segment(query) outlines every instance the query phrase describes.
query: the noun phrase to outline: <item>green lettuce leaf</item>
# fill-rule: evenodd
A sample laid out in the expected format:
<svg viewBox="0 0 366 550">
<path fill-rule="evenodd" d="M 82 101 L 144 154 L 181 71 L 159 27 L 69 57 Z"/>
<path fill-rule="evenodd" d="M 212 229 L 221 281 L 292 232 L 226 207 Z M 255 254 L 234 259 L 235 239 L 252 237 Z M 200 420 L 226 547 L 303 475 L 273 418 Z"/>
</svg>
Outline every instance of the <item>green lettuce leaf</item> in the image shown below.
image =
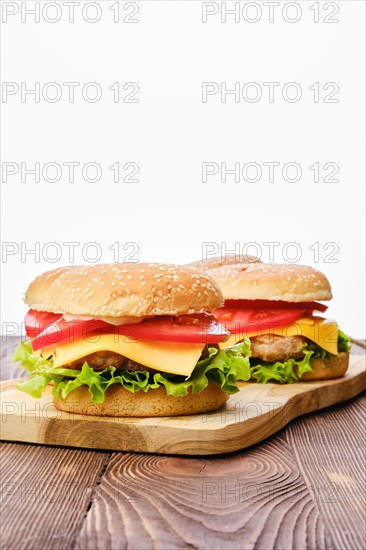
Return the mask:
<svg viewBox="0 0 366 550">
<path fill-rule="evenodd" d="M 16 387 L 22 391 L 23 391 L 35 398 L 40 398 L 52 378 L 51 376 L 36 374 L 23 382 L 19 383 Z"/>
<path fill-rule="evenodd" d="M 29 394 L 33 397 L 38 398 L 40 397 L 52 378 L 48 370 L 52 367 L 52 361 L 46 360 L 37 355 L 33 354 L 31 343 L 21 341 L 14 352 L 12 359 L 15 362 L 21 361 L 22 367 L 30 373 L 30 378 L 18 384 L 17 388 Z"/>
<path fill-rule="evenodd" d="M 343 331 L 339 330 L 338 335 L 338 352 L 349 352 L 351 348 L 350 338 L 346 335 Z"/>
<path fill-rule="evenodd" d="M 52 362 L 44 359 L 38 355 L 34 354 L 32 348 L 30 341 L 25 342 L 21 341 L 15 350 L 13 354 L 12 359 L 14 362 L 21 361 L 23 368 L 29 372 L 38 372 L 45 371 L 52 366 Z"/>
<path fill-rule="evenodd" d="M 260 383 L 267 383 L 272 380 L 281 383 L 281 384 L 297 382 L 305 372 L 312 371 L 312 369 L 310 361 L 315 351 L 306 348 L 305 345 L 304 352 L 304 356 L 301 360 L 290 359 L 284 362 L 266 363 L 261 363 L 257 364 L 252 367 L 252 375 L 255 380 Z"/>
<path fill-rule="evenodd" d="M 161 387 L 165 388 L 167 395 L 174 396 L 186 396 L 190 388 L 193 393 L 198 393 L 205 389 L 210 381 L 217 384 L 227 393 L 236 393 L 239 389 L 236 383 L 239 380 L 248 381 L 251 377 L 251 370 L 249 362 L 250 348 L 249 337 L 242 342 L 224 350 L 209 347 L 209 357 L 198 362 L 190 377 L 186 377 L 160 372 L 118 370 L 112 366 L 100 372 L 96 372 L 85 362 L 81 370 L 54 368 L 51 360 L 44 360 L 33 353 L 30 342 L 20 343 L 13 356 L 13 360 L 21 361 L 30 374 L 29 380 L 18 384 L 17 388 L 35 397 L 40 397 L 50 381 L 54 381 L 53 395 L 58 398 L 65 398 L 75 389 L 81 386 L 87 386 L 91 396 L 91 401 L 95 403 L 103 403 L 105 399 L 105 393 L 108 388 L 115 384 L 123 386 L 127 390 L 133 393 L 140 391 L 146 392 Z"/>
</svg>

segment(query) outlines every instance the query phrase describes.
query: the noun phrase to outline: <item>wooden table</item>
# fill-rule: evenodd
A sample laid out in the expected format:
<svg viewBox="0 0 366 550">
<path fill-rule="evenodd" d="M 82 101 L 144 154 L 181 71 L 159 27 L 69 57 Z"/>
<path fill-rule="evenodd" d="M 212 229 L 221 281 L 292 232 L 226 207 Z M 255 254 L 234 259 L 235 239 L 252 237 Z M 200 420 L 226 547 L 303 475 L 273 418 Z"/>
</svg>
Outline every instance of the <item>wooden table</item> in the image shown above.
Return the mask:
<svg viewBox="0 0 366 550">
<path fill-rule="evenodd" d="M 275 436 L 250 449 L 218 458 L 194 458 L 101 452 L 8 443 L 2 443 L 1 466 L 2 477 L 1 496 L 1 547 L 5 550 L 20 549 L 154 549 L 161 550 L 190 548 L 209 549 L 324 549 L 362 549 L 366 547 L 365 480 L 365 394 L 351 401 L 308 416 L 293 422 Z M 11 365 L 10 356 L 16 341 L 8 340 L 2 351 L 3 378 L 17 377 L 20 373 Z"/>
</svg>

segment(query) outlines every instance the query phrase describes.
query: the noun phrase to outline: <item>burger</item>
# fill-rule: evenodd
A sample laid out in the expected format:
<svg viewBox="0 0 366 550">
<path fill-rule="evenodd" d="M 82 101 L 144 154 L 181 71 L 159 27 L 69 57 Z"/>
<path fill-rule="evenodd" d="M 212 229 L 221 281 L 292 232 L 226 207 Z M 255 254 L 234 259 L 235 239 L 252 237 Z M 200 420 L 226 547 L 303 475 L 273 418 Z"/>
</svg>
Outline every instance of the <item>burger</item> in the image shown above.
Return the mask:
<svg viewBox="0 0 366 550">
<path fill-rule="evenodd" d="M 208 270 L 219 267 L 223 266 L 227 266 L 235 264 L 243 264 L 262 263 L 259 257 L 250 255 L 234 254 L 226 254 L 219 256 L 212 257 L 185 264 L 188 266 L 194 267 L 201 270 Z"/>
<path fill-rule="evenodd" d="M 261 383 L 273 382 L 290 383 L 300 380 L 317 380 L 337 378 L 343 376 L 347 370 L 349 362 L 350 339 L 339 329 L 336 322 L 322 317 L 328 307 L 322 303 L 333 298 L 330 285 L 324 274 L 308 266 L 255 263 L 250 265 L 246 264 L 238 264 L 214 268 L 207 271 L 221 287 L 225 300 L 224 306 L 213 312 L 216 317 L 232 334 L 229 339 L 219 344 L 220 348 L 237 344 L 249 337 L 251 350 L 250 361 L 251 379 Z"/>
<path fill-rule="evenodd" d="M 32 282 L 26 291 L 25 300 L 30 309 L 25 317 L 25 329 L 29 339 L 20 343 L 13 356 L 29 373 L 29 378 L 16 387 L 36 398 L 40 398 L 48 386 L 52 387 L 54 404 L 57 409 L 74 413 L 113 416 L 166 416 L 194 414 L 214 410 L 222 406 L 231 394 L 238 391 L 237 380 L 249 380 L 248 340 L 244 339 L 241 344 L 221 350 L 218 346 L 231 334 L 209 312 L 220 307 L 224 301 L 220 288 L 207 273 L 202 273 L 193 268 L 165 264 L 126 263 L 75 267 L 70 266 L 43 273 Z"/>
</svg>

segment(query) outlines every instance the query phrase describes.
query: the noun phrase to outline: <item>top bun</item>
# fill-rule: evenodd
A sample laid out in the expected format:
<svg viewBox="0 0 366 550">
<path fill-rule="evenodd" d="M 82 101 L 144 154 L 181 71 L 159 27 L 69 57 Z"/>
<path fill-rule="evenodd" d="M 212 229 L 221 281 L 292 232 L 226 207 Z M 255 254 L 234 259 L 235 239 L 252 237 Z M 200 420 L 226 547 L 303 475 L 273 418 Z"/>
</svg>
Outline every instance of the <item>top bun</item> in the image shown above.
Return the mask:
<svg viewBox="0 0 366 550">
<path fill-rule="evenodd" d="M 69 266 L 44 273 L 35 279 L 28 288 L 25 295 L 25 301 L 31 309 L 56 313 L 65 313 L 78 316 L 107 317 L 132 317 L 191 314 L 214 310 L 222 305 L 223 298 L 219 285 L 206 273 L 202 273 L 193 268 L 159 263 L 124 263 L 120 264 L 102 264 L 90 266 Z"/>
<path fill-rule="evenodd" d="M 238 264 L 216 268 L 209 271 L 211 275 L 221 287 L 225 300 L 235 299 L 258 300 L 256 299 L 293 302 L 310 302 L 318 300 L 330 300 L 332 296 L 331 288 L 328 280 L 325 275 L 311 267 L 291 264 L 271 264 L 257 263 L 255 264 Z"/>
<path fill-rule="evenodd" d="M 248 255 L 231 255 L 218 256 L 209 258 L 205 260 L 201 260 L 187 264 L 185 265 L 197 268 L 203 270 L 208 270 L 219 267 L 224 266 L 236 264 L 245 264 L 262 263 L 259 257 Z"/>
</svg>

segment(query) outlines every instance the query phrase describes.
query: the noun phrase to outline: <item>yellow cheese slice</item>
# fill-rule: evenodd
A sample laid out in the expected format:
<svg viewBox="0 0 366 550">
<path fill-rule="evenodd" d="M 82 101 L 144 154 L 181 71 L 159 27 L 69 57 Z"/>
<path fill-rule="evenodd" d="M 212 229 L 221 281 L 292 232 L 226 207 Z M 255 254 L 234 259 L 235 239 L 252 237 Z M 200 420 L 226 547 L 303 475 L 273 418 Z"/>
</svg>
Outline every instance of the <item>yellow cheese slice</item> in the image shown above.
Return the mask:
<svg viewBox="0 0 366 550">
<path fill-rule="evenodd" d="M 41 356 L 46 357 L 53 356 L 53 364 L 56 369 L 92 353 L 100 351 L 109 351 L 117 353 L 148 367 L 164 372 L 186 376 L 190 376 L 204 348 L 204 344 L 186 344 L 169 342 L 141 341 L 133 340 L 121 335 L 109 334 L 94 336 L 95 342 L 82 339 L 72 342 L 63 343 L 50 346 L 41 350 Z"/>
<path fill-rule="evenodd" d="M 299 335 L 307 338 L 330 353 L 336 355 L 338 354 L 338 324 L 334 321 L 328 320 L 321 318 L 302 318 L 291 324 L 284 327 L 274 327 L 269 330 L 264 330 L 247 333 L 247 336 L 251 337 L 266 334 L 272 334 L 286 337 Z M 223 349 L 233 345 L 243 339 L 243 333 L 230 336 L 226 342 L 218 344 Z"/>
</svg>

